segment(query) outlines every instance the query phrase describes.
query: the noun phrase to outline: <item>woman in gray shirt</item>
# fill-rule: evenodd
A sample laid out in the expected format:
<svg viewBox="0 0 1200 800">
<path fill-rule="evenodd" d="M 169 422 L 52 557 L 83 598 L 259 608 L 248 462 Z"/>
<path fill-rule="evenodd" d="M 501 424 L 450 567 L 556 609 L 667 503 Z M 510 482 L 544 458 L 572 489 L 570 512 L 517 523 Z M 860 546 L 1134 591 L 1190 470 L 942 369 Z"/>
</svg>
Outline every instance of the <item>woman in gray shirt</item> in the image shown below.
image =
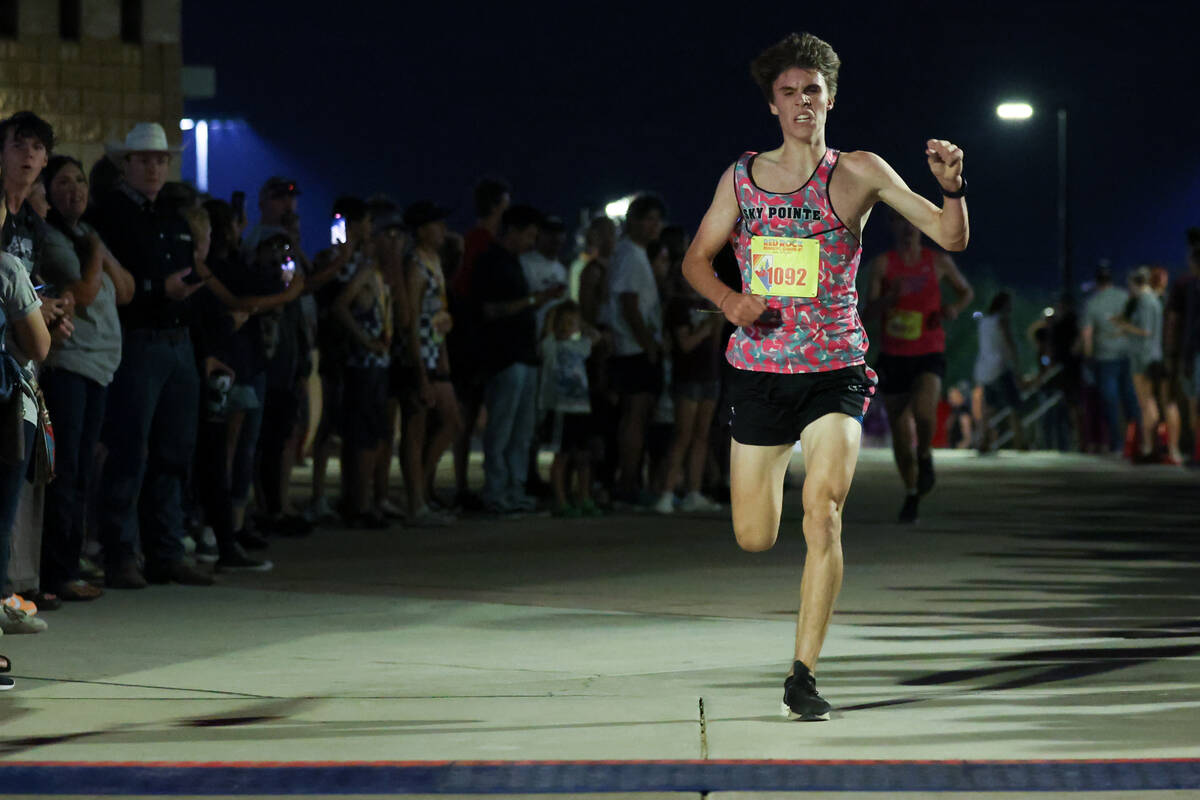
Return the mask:
<svg viewBox="0 0 1200 800">
<path fill-rule="evenodd" d="M 55 593 L 64 600 L 90 600 L 101 595 L 101 590 L 80 578 L 79 565 L 84 529 L 85 499 L 93 461 L 93 454 L 105 413 L 106 392 L 121 358 L 121 331 L 117 307 L 133 298 L 134 278 L 115 261 L 94 230 L 80 219 L 88 204 L 88 179 L 79 161 L 66 155 L 52 157 L 42 174 L 49 204 L 47 234 L 41 271 L 49 290 L 58 295 L 69 291 L 75 299 L 74 335 L 54 346 L 39 378 L 56 432 L 56 479 L 47 486 L 42 546 L 41 583 L 44 592 Z"/>
</svg>

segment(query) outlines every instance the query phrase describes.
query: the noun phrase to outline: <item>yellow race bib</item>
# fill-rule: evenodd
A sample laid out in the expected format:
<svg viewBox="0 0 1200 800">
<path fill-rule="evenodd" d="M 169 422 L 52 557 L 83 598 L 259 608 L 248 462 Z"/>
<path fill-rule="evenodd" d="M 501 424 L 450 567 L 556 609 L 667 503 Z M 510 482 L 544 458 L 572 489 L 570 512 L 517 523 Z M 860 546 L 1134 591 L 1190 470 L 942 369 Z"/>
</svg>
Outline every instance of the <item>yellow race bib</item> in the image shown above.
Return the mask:
<svg viewBox="0 0 1200 800">
<path fill-rule="evenodd" d="M 751 241 L 751 293 L 758 295 L 810 298 L 815 297 L 818 289 L 820 261 L 820 242 L 815 239 L 803 239 L 782 237 L 752 236 Z"/>
<path fill-rule="evenodd" d="M 924 316 L 920 311 L 902 310 L 893 310 L 888 313 L 887 328 L 887 334 L 895 338 L 908 341 L 915 341 L 921 337 L 923 330 L 923 320 Z"/>
</svg>

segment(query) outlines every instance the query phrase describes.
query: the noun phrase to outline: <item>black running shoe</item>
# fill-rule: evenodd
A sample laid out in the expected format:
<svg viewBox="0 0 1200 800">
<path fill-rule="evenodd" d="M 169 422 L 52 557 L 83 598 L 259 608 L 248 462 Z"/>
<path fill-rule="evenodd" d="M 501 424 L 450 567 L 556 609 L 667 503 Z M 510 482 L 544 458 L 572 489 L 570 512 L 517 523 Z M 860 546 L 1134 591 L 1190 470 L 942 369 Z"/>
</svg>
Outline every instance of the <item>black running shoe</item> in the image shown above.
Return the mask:
<svg viewBox="0 0 1200 800">
<path fill-rule="evenodd" d="M 219 558 L 215 566 L 216 571 L 247 571 L 264 572 L 273 569 L 273 563 L 268 560 L 255 559 L 247 555 L 241 546 L 235 543 L 224 553 Z"/>
<path fill-rule="evenodd" d="M 936 481 L 932 455 L 918 459 L 918 466 L 917 489 L 918 495 L 923 496 L 927 494 L 934 486 Z"/>
<path fill-rule="evenodd" d="M 237 543 L 246 550 L 261 550 L 269 548 L 269 542 L 266 538 L 256 531 L 247 528 L 239 531 L 235 532 L 234 536 Z"/>
<path fill-rule="evenodd" d="M 793 669 L 793 675 L 786 677 L 782 711 L 789 720 L 798 721 L 829 721 L 831 705 L 819 695 L 815 685 L 815 679 L 804 663 L 796 660 Z"/>
<path fill-rule="evenodd" d="M 902 524 L 909 524 L 916 523 L 918 519 L 918 513 L 919 495 L 911 494 L 906 496 L 904 504 L 898 516 L 898 522 Z"/>
</svg>

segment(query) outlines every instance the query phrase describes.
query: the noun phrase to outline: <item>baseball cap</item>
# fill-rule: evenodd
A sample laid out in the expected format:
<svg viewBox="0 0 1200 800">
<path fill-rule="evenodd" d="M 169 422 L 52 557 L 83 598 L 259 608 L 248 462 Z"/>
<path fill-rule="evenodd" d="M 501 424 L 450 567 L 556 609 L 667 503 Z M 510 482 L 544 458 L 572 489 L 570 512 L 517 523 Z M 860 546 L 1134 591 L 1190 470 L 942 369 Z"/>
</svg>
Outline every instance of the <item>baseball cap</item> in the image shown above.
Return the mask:
<svg viewBox="0 0 1200 800">
<path fill-rule="evenodd" d="M 444 219 L 452 212 L 448 208 L 438 205 L 432 201 L 422 200 L 410 204 L 405 210 L 403 216 L 403 222 L 411 230 L 416 230 L 423 225 Z"/>
<path fill-rule="evenodd" d="M 281 176 L 271 176 L 264 183 L 260 191 L 260 196 L 266 196 L 272 194 L 282 194 L 297 195 L 301 194 L 298 184 L 292 179 Z"/>
</svg>

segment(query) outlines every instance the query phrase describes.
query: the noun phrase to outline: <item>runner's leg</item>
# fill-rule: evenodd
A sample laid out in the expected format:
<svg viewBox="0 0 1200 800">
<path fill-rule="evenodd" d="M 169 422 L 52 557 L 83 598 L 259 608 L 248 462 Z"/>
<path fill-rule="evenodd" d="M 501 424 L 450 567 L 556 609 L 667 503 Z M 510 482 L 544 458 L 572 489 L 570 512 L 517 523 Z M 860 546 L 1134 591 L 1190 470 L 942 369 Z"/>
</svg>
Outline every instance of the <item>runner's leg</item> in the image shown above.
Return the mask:
<svg viewBox="0 0 1200 800">
<path fill-rule="evenodd" d="M 915 491 L 917 476 L 917 461 L 914 446 L 914 417 L 910 407 L 910 393 L 883 395 L 883 400 L 892 433 L 892 446 L 895 463 L 906 490 L 911 493 Z"/>
<path fill-rule="evenodd" d="M 732 518 L 735 536 L 740 547 L 751 552 L 759 552 L 771 549 L 777 538 L 782 509 L 783 479 L 793 452 L 793 444 L 784 444 L 767 446 L 747 445 L 732 439 L 731 445 L 730 466 Z"/>
<path fill-rule="evenodd" d="M 841 545 L 842 513 L 855 471 L 862 434 L 861 423 L 845 414 L 830 413 L 804 427 L 801 439 L 806 469 L 806 476 L 802 494 L 804 510 L 803 527 L 807 550 L 802 580 L 802 599 L 797 622 L 795 659 L 814 671 L 829 625 L 835 601 L 841 587 L 843 571 L 843 557 Z"/>
</svg>

